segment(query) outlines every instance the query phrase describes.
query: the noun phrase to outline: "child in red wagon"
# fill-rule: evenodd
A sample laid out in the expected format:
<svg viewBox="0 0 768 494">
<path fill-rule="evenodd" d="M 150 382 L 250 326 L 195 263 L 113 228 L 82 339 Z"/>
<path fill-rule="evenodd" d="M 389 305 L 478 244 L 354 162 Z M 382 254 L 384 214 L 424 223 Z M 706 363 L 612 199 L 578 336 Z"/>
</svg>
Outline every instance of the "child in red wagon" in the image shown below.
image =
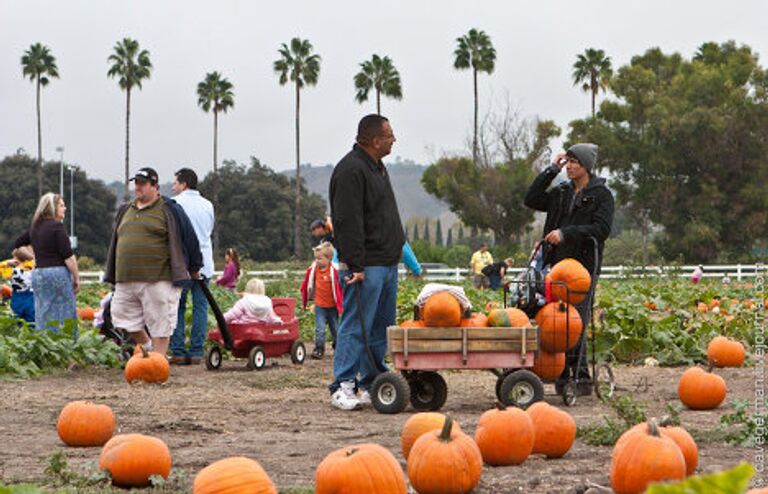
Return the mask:
<svg viewBox="0 0 768 494">
<path fill-rule="evenodd" d="M 342 311 L 342 296 L 337 269 L 332 262 L 334 251 L 333 246 L 328 242 L 324 242 L 313 248 L 315 260 L 307 270 L 301 288 L 303 309 L 306 309 L 308 300 L 314 299 L 315 303 L 314 309 L 316 326 L 315 331 L 315 347 L 311 357 L 315 359 L 322 359 L 325 352 L 325 333 L 327 324 L 330 330 L 333 348 L 335 349 L 336 334 L 338 319 Z"/>
<path fill-rule="evenodd" d="M 265 290 L 264 281 L 254 278 L 247 282 L 242 298 L 228 311 L 223 315 L 227 323 L 247 324 L 254 323 L 279 323 L 283 321 L 274 311 L 271 299 L 265 295 Z"/>
</svg>

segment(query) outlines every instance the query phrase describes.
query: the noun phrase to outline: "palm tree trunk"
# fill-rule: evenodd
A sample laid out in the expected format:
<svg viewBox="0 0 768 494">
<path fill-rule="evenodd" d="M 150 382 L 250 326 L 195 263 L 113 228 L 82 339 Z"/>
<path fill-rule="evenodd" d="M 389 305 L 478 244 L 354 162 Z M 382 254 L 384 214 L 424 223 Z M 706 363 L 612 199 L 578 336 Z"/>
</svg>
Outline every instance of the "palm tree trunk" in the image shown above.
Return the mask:
<svg viewBox="0 0 768 494">
<path fill-rule="evenodd" d="M 380 92 L 377 88 L 376 91 L 376 98 L 377 114 L 380 115 L 381 115 L 381 109 L 380 96 Z"/>
<path fill-rule="evenodd" d="M 296 149 L 296 184 L 294 238 L 294 256 L 297 260 L 301 258 L 301 213 L 300 194 L 301 190 L 300 171 L 300 88 L 297 81 L 295 88 L 296 94 L 295 123 Z"/>
<path fill-rule="evenodd" d="M 477 70 L 473 69 L 474 102 L 474 126 L 472 151 L 473 159 L 473 163 L 477 165 L 478 144 L 477 146 L 478 123 L 478 99 L 477 76 Z"/>
<path fill-rule="evenodd" d="M 129 161 L 129 153 L 130 131 L 130 88 L 126 88 L 126 117 L 125 152 L 125 172 L 124 195 L 124 200 L 128 202 L 130 198 L 129 185 L 130 174 Z"/>
<path fill-rule="evenodd" d="M 217 160 L 217 130 L 218 124 L 217 117 L 218 113 L 214 106 L 214 124 L 213 155 L 213 169 L 214 173 L 213 180 L 213 194 L 214 218 L 220 209 L 219 204 L 219 186 L 220 188 Z M 214 221 L 213 238 L 213 252 L 214 258 L 218 259 L 219 249 L 219 233 L 218 222 Z"/>
<path fill-rule="evenodd" d="M 43 193 L 43 181 L 42 158 L 42 148 L 41 125 L 40 95 L 41 91 L 40 75 L 37 76 L 36 99 L 37 127 L 38 135 L 38 165 L 36 170 L 38 190 L 38 197 L 41 197 Z"/>
<path fill-rule="evenodd" d="M 591 88 L 591 100 L 592 118 L 596 117 L 595 116 L 595 106 L 596 96 L 598 89 L 596 78 L 594 72 L 591 76 L 591 82 L 590 80 Z"/>
</svg>

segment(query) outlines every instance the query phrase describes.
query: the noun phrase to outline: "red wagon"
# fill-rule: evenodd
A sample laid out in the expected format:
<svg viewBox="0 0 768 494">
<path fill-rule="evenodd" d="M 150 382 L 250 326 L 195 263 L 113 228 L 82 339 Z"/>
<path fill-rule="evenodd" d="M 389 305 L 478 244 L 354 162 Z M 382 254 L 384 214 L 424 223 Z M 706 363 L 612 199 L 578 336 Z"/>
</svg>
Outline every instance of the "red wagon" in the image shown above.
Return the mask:
<svg viewBox="0 0 768 494">
<path fill-rule="evenodd" d="M 206 367 L 210 370 L 218 369 L 221 365 L 222 359 L 222 347 L 231 351 L 234 357 L 241 358 L 247 358 L 247 367 L 251 369 L 260 370 L 265 366 L 267 358 L 290 354 L 292 362 L 296 364 L 303 364 L 306 354 L 304 344 L 299 339 L 299 322 L 295 315 L 295 298 L 273 298 L 272 302 L 276 314 L 282 319 L 282 323 L 258 323 L 240 324 L 236 323 L 226 324 L 219 323 L 219 327 L 211 329 L 208 334 L 208 339 L 214 343 L 206 353 Z"/>
</svg>

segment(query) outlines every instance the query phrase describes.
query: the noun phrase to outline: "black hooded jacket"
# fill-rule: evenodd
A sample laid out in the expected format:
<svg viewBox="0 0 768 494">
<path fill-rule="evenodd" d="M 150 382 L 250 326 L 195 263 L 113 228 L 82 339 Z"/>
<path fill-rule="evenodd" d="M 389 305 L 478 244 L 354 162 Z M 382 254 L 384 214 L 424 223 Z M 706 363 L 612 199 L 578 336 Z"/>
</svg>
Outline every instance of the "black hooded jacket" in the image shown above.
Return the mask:
<svg viewBox="0 0 768 494">
<path fill-rule="evenodd" d="M 560 170 L 556 165 L 552 165 L 539 174 L 527 191 L 524 201 L 525 205 L 533 209 L 547 213 L 543 237 L 553 230 L 560 229 L 563 235 L 563 239 L 560 244 L 550 249 L 545 262 L 553 264 L 565 258 L 574 258 L 581 262 L 590 273 L 599 273 L 602 262 L 604 243 L 611 231 L 614 212 L 614 198 L 607 186 L 604 178 L 594 176 L 579 194 L 570 211 L 574 196 L 574 184 L 569 180 L 557 185 L 547 192 L 547 189 Z M 596 263 L 594 252 L 594 244 L 590 237 L 595 237 L 598 245 L 598 258 Z"/>
</svg>

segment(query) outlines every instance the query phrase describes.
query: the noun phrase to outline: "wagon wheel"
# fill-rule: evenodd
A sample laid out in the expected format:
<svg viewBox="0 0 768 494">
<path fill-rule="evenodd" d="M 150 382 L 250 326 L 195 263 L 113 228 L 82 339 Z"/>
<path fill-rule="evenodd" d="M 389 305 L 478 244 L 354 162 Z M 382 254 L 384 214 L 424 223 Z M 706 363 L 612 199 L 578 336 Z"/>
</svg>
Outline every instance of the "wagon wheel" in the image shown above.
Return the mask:
<svg viewBox="0 0 768 494">
<path fill-rule="evenodd" d="M 247 367 L 252 370 L 261 370 L 265 366 L 266 360 L 266 356 L 263 348 L 259 346 L 255 346 L 250 351 L 247 363 Z"/>
<path fill-rule="evenodd" d="M 401 374 L 393 372 L 385 372 L 378 375 L 374 380 L 370 393 L 373 406 L 380 413 L 392 414 L 402 412 L 410 399 L 410 391 L 407 380 Z"/>
<path fill-rule="evenodd" d="M 216 370 L 220 368 L 222 361 L 222 352 L 218 346 L 211 346 L 206 353 L 205 363 L 207 370 Z"/>
<path fill-rule="evenodd" d="M 410 401 L 414 409 L 421 411 L 423 410 L 434 411 L 439 410 L 444 404 L 447 398 L 447 384 L 440 374 L 436 372 L 419 372 L 409 381 L 410 389 Z"/>
<path fill-rule="evenodd" d="M 561 394 L 563 401 L 566 406 L 575 406 L 577 399 L 577 384 L 575 380 L 570 379 L 563 386 Z"/>
<path fill-rule="evenodd" d="M 540 378 L 530 371 L 522 369 L 510 373 L 504 377 L 500 389 L 500 400 L 504 405 L 525 408 L 534 403 L 543 399 L 544 393 L 544 388 Z"/>
<path fill-rule="evenodd" d="M 616 387 L 614 375 L 611 368 L 608 364 L 601 364 L 596 370 L 594 374 L 594 388 L 597 397 L 601 399 L 608 399 L 613 397 Z"/>
<path fill-rule="evenodd" d="M 306 350 L 304 345 L 302 341 L 296 340 L 292 345 L 290 354 L 292 363 L 297 364 L 303 364 L 306 356 Z"/>
<path fill-rule="evenodd" d="M 511 371 L 503 368 L 501 373 L 497 374 L 497 378 L 495 386 L 495 394 L 498 400 L 502 402 L 501 387 L 503 382 L 506 377 Z"/>
</svg>

